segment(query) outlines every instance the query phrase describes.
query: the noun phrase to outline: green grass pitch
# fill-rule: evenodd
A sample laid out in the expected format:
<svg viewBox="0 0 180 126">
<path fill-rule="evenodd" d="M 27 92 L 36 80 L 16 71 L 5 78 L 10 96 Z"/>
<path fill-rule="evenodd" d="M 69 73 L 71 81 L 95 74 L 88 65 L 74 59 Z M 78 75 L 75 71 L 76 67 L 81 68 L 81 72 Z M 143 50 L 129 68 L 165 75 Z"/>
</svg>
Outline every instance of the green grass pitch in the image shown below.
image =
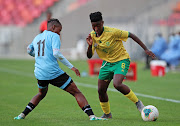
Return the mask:
<svg viewBox="0 0 180 126">
<path fill-rule="evenodd" d="M 23 120 L 14 120 L 13 118 L 22 112 L 32 97 L 37 94 L 38 90 L 36 78 L 35 78 L 33 73 L 34 69 L 34 60 L 24 60 L 0 59 L 0 126 L 111 126 L 176 126 L 180 126 L 180 103 L 177 103 L 164 100 L 149 98 L 139 95 L 138 94 L 138 98 L 142 100 L 145 105 L 153 105 L 157 107 L 160 114 L 158 120 L 154 122 L 144 122 L 141 118 L 140 114 L 133 103 L 125 97 L 120 93 L 109 90 L 108 93 L 110 101 L 111 110 L 113 118 L 106 121 L 90 121 L 87 115 L 80 109 L 75 100 L 71 95 L 58 88 L 54 87 L 50 85 L 47 95 L 33 111 Z M 135 93 L 139 93 L 163 98 L 168 99 L 172 99 L 180 101 L 180 73 L 175 73 L 169 72 L 163 77 L 152 77 L 149 70 L 143 70 L 144 64 L 139 62 L 138 65 L 138 80 L 135 82 L 125 81 L 124 83 L 128 85 Z M 101 116 L 103 113 L 100 107 L 97 90 L 95 87 L 97 87 L 97 76 L 93 77 L 77 77 L 74 72 L 68 69 L 67 67 L 60 63 L 60 67 L 70 75 L 77 84 L 82 93 L 84 94 L 92 108 L 94 112 L 97 116 Z M 79 68 L 80 72 L 84 71 L 88 72 L 88 65 L 86 61 L 72 61 L 72 63 L 75 67 Z M 112 83 L 111 83 L 109 87 L 110 89 L 114 89 Z M 92 86 L 85 86 L 90 85 Z"/>
</svg>

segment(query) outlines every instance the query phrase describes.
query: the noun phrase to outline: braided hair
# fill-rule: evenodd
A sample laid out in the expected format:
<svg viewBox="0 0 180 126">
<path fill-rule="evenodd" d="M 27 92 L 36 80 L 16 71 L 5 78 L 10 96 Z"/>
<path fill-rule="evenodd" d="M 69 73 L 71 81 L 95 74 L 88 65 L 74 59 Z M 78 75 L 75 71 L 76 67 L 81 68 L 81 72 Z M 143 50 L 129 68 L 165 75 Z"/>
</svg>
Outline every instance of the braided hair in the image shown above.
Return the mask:
<svg viewBox="0 0 180 126">
<path fill-rule="evenodd" d="M 102 15 L 102 13 L 98 11 L 98 12 L 91 13 L 89 16 L 91 21 L 91 22 L 95 22 L 102 21 L 103 20 Z"/>
</svg>

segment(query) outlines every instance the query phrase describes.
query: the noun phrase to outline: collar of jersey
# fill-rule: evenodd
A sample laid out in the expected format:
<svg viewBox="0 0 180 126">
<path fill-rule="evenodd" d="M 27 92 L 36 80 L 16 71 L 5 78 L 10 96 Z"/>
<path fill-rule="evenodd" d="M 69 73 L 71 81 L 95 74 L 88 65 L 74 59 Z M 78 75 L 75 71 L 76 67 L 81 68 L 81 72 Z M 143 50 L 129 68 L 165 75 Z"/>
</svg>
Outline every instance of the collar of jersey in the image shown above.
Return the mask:
<svg viewBox="0 0 180 126">
<path fill-rule="evenodd" d="M 101 35 L 104 33 L 104 25 L 103 28 L 103 33 Z M 96 37 L 97 37 L 97 33 L 95 32 Z M 100 35 L 99 37 L 101 37 Z"/>
</svg>

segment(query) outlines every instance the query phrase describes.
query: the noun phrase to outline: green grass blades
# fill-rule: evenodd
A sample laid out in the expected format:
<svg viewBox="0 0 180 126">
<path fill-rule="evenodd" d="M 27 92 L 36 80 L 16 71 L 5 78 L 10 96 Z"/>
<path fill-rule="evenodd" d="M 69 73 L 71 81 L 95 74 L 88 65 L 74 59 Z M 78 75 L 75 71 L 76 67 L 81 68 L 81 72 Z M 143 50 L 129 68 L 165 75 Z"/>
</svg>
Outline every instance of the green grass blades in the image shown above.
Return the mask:
<svg viewBox="0 0 180 126">
<path fill-rule="evenodd" d="M 11 60 L 1 59 L 0 62 L 0 125 L 3 126 L 70 126 L 139 126 L 180 126 L 180 104 L 172 101 L 165 101 L 168 99 L 180 101 L 180 73 L 173 73 L 169 72 L 163 77 L 152 77 L 150 71 L 151 70 L 143 70 L 144 64 L 138 61 L 138 80 L 135 82 L 125 81 L 124 83 L 128 85 L 137 95 L 140 100 L 146 105 L 153 105 L 157 107 L 159 111 L 159 118 L 154 122 L 144 122 L 141 118 L 141 116 L 135 105 L 131 101 L 115 90 L 112 83 L 110 84 L 108 92 L 111 111 L 113 118 L 106 121 L 89 121 L 88 117 L 78 106 L 74 97 L 62 90 L 58 88 L 54 87 L 50 85 L 47 96 L 43 99 L 40 103 L 24 120 L 14 120 L 14 117 L 18 116 L 24 109 L 33 96 L 35 96 L 38 92 L 37 81 L 33 74 L 34 68 L 34 60 Z M 65 66 L 59 62 L 61 68 L 69 74 L 73 79 L 76 83 L 78 87 L 85 96 L 94 111 L 95 115 L 99 117 L 103 115 L 99 102 L 97 88 L 97 76 L 91 77 L 77 77 L 74 72 L 69 69 Z M 79 72 L 88 72 L 88 65 L 87 61 L 72 61 L 71 63 L 81 71 Z M 146 97 L 149 96 L 156 96 L 154 97 Z"/>
</svg>

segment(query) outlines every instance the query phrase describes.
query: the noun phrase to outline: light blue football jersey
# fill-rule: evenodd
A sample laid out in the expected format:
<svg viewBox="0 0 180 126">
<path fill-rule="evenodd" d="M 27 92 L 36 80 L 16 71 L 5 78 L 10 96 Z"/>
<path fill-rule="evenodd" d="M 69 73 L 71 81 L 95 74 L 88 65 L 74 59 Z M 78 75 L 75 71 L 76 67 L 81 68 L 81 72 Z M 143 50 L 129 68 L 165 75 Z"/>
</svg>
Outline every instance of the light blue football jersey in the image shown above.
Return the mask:
<svg viewBox="0 0 180 126">
<path fill-rule="evenodd" d="M 34 72 L 35 76 L 38 80 L 50 80 L 55 78 L 59 76 L 64 73 L 64 71 L 60 69 L 59 65 L 56 58 L 53 55 L 53 50 L 59 50 L 61 45 L 60 39 L 59 35 L 53 32 L 45 30 L 43 33 L 37 35 L 32 42 L 28 47 L 32 50 L 34 50 L 35 54 L 35 68 Z"/>
</svg>

